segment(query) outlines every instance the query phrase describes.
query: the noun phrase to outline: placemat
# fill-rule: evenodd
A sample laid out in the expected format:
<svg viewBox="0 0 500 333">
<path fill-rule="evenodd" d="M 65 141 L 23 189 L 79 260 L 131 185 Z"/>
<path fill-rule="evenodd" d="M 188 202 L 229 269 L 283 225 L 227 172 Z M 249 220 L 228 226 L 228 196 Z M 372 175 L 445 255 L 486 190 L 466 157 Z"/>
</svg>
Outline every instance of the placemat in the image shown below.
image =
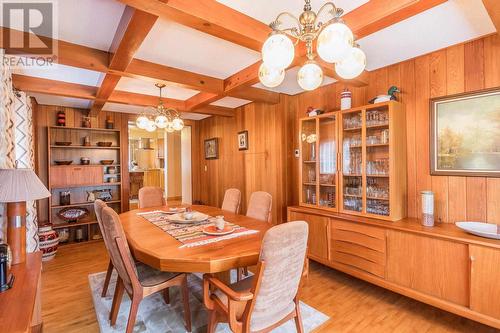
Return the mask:
<svg viewBox="0 0 500 333">
<path fill-rule="evenodd" d="M 229 239 L 257 233 L 260 231 L 245 228 L 235 224 L 226 221 L 226 224 L 236 229 L 230 234 L 218 236 L 207 235 L 203 233 L 203 228 L 214 224 L 214 218 L 210 217 L 205 221 L 192 224 L 181 224 L 169 221 L 168 217 L 170 213 L 163 211 L 150 211 L 152 212 L 137 213 L 144 218 L 170 235 L 175 238 L 183 244 L 181 247 L 194 247 Z"/>
</svg>

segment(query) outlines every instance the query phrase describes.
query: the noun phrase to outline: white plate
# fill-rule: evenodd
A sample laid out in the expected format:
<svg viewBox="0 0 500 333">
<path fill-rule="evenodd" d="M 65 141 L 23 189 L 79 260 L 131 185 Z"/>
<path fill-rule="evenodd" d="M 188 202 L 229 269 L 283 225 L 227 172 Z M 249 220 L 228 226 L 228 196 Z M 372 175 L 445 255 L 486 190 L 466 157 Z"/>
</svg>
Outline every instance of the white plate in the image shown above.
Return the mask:
<svg viewBox="0 0 500 333">
<path fill-rule="evenodd" d="M 168 220 L 172 222 L 178 223 L 182 223 L 187 224 L 196 223 L 204 221 L 208 219 L 208 215 L 198 212 L 193 212 L 193 216 L 192 218 L 188 220 L 184 218 L 184 213 L 180 213 L 174 214 L 168 217 Z"/>
<path fill-rule="evenodd" d="M 495 224 L 491 223 L 473 222 L 455 222 L 456 226 L 472 234 L 483 237 L 495 239 L 500 239 L 500 233 L 497 232 L 499 227 Z"/>
</svg>

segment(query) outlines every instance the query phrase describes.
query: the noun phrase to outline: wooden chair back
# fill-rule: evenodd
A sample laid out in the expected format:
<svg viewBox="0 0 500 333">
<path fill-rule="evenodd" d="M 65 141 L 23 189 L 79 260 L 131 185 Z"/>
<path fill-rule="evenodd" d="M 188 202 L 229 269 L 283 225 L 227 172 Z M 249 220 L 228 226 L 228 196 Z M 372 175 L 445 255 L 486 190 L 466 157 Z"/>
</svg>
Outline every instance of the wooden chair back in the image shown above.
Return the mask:
<svg viewBox="0 0 500 333">
<path fill-rule="evenodd" d="M 138 197 L 139 201 L 138 208 L 145 208 L 161 206 L 165 205 L 164 193 L 162 189 L 158 187 L 152 186 L 147 186 L 141 188 L 138 193 Z"/>
<path fill-rule="evenodd" d="M 262 221 L 271 222 L 272 220 L 272 195 L 266 192 L 262 191 L 258 191 L 251 194 L 247 210 L 246 216 L 254 218 Z"/>
<path fill-rule="evenodd" d="M 241 193 L 239 189 L 234 188 L 230 188 L 225 191 L 225 193 L 221 209 L 225 211 L 228 211 L 237 214 L 239 213 L 241 202 Z"/>
<path fill-rule="evenodd" d="M 127 239 L 120 221 L 119 215 L 110 207 L 106 207 L 102 209 L 101 218 L 104 231 L 103 236 L 107 244 L 110 257 L 114 267 L 117 271 L 119 276 L 123 282 L 125 288 L 130 295 L 133 291 L 133 284 L 137 284 L 139 283 L 133 257 L 128 246 Z M 118 248 L 117 239 L 121 242 L 122 249 Z"/>
</svg>

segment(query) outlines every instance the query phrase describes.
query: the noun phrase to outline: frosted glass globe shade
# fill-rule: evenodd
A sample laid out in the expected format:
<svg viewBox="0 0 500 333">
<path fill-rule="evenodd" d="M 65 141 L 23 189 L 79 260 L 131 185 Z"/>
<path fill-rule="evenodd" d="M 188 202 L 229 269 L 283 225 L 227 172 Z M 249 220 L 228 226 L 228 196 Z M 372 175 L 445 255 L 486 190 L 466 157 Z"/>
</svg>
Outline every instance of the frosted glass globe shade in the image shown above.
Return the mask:
<svg viewBox="0 0 500 333">
<path fill-rule="evenodd" d="M 346 58 L 349 54 L 350 49 L 352 49 L 353 41 L 353 33 L 345 24 L 338 22 L 330 24 L 322 30 L 318 37 L 317 44 L 317 51 L 319 56 L 325 61 L 331 63 L 336 63 Z"/>
<path fill-rule="evenodd" d="M 337 74 L 341 77 L 345 79 L 352 79 L 358 76 L 362 73 L 366 66 L 366 56 L 362 50 L 356 47 L 351 50 L 350 54 L 347 58 L 340 62 L 335 65 L 335 70 Z"/>
<path fill-rule="evenodd" d="M 285 75 L 285 71 L 284 69 L 269 67 L 266 63 L 262 63 L 259 69 L 259 79 L 262 84 L 267 87 L 271 88 L 275 87 L 279 85 L 284 81 Z"/>
<path fill-rule="evenodd" d="M 145 130 L 149 132 L 153 132 L 156 131 L 157 128 L 155 122 L 153 120 L 149 120 L 148 123 L 148 124 L 145 129 Z"/>
<path fill-rule="evenodd" d="M 308 91 L 313 90 L 317 88 L 322 84 L 323 80 L 323 73 L 321 68 L 316 63 L 312 61 L 313 62 L 308 62 L 301 67 L 298 73 L 297 78 L 299 84 L 301 88 Z"/>
<path fill-rule="evenodd" d="M 145 129 L 148 125 L 149 124 L 149 120 L 146 116 L 142 115 L 136 119 L 136 123 L 137 127 L 141 129 Z"/>
<path fill-rule="evenodd" d="M 169 133 L 173 133 L 175 131 L 173 127 L 173 123 L 171 122 L 170 121 L 165 129 L 166 132 Z"/>
<path fill-rule="evenodd" d="M 155 125 L 159 128 L 163 128 L 167 127 L 168 122 L 169 122 L 167 117 L 166 116 L 162 114 L 163 115 L 158 115 L 155 119 Z"/>
<path fill-rule="evenodd" d="M 183 129 L 184 125 L 183 120 L 179 118 L 175 118 L 172 122 L 172 126 L 174 130 L 179 131 Z"/>
<path fill-rule="evenodd" d="M 263 62 L 270 68 L 277 68 L 284 69 L 288 67 L 292 62 L 294 58 L 294 45 L 289 37 L 282 33 L 274 33 L 268 37 L 264 44 L 262 48 L 262 52 Z"/>
</svg>

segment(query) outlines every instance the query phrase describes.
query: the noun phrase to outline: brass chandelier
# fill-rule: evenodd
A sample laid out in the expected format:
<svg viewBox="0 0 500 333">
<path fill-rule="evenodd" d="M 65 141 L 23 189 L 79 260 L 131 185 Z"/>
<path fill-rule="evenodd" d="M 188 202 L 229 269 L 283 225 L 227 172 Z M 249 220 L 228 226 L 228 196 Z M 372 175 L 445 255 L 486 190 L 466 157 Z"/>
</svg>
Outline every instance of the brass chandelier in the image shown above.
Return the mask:
<svg viewBox="0 0 500 333">
<path fill-rule="evenodd" d="M 262 47 L 262 54 L 263 62 L 259 69 L 259 78 L 262 84 L 270 88 L 278 86 L 283 82 L 285 75 L 285 69 L 292 64 L 295 56 L 295 46 L 300 42 L 305 43 L 307 60 L 300 69 L 297 76 L 298 84 L 305 90 L 313 90 L 320 86 L 323 81 L 323 71 L 316 61 L 312 43 L 317 40 L 316 51 L 320 58 L 326 62 L 334 64 L 336 74 L 345 79 L 353 79 L 362 73 L 366 66 L 366 57 L 364 53 L 354 41 L 353 33 L 342 20 L 343 9 L 337 7 L 331 2 L 325 3 L 317 13 L 313 11 L 309 0 L 305 0 L 304 10 L 299 18 L 288 12 L 284 12 L 278 15 L 270 25 L 272 31 Z M 283 21 L 286 17 L 291 18 L 294 23 L 291 27 L 283 27 Z M 329 19 L 324 23 L 319 18 L 328 15 Z"/>
<path fill-rule="evenodd" d="M 159 104 L 155 107 L 148 107 L 145 112 L 140 115 L 136 120 L 136 125 L 140 128 L 145 130 L 149 132 L 154 132 L 157 128 L 164 129 L 169 133 L 182 130 L 184 126 L 183 120 L 181 118 L 179 113 L 176 109 L 172 108 L 166 108 L 162 100 L 162 89 L 167 85 L 159 83 L 156 83 L 155 86 L 160 89 L 159 98 Z M 156 117 L 149 116 L 147 115 L 152 113 Z"/>
</svg>

